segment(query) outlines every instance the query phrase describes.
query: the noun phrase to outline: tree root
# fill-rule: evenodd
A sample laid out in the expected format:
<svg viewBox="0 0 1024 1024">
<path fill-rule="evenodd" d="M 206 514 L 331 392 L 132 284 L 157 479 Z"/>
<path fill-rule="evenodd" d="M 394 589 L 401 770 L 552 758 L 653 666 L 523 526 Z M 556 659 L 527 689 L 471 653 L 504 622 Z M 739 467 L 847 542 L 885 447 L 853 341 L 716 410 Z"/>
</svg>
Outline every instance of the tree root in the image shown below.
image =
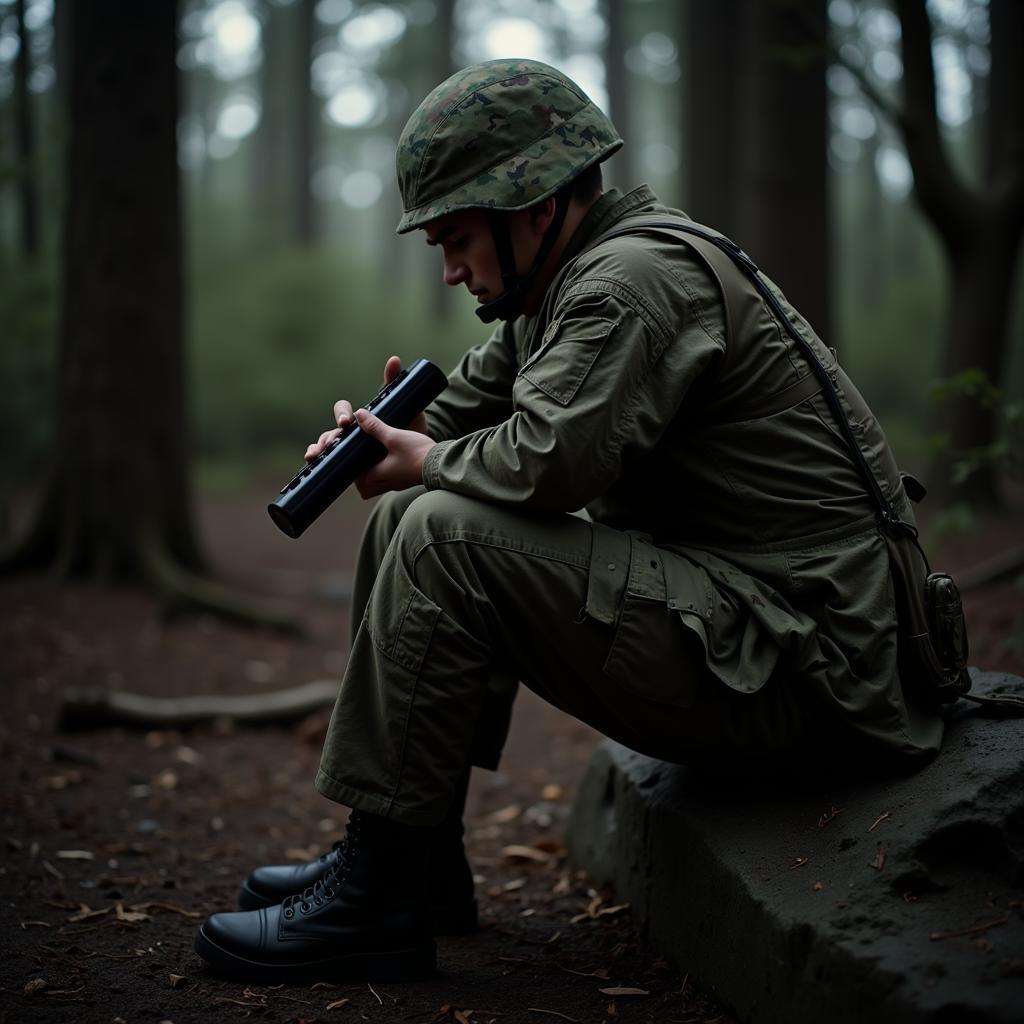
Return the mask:
<svg viewBox="0 0 1024 1024">
<path fill-rule="evenodd" d="M 271 628 L 294 635 L 303 634 L 304 628 L 299 620 L 283 611 L 270 605 L 250 598 L 227 586 L 194 574 L 182 568 L 152 537 L 142 539 L 139 550 L 140 565 L 145 581 L 160 597 L 166 614 L 172 615 L 187 611 L 206 612 L 242 625 Z"/>
<path fill-rule="evenodd" d="M 279 724 L 302 719 L 323 708 L 334 706 L 340 683 L 335 680 L 316 680 L 298 687 L 254 695 L 232 696 L 217 695 L 156 698 L 130 693 L 84 688 L 71 688 L 64 690 L 59 719 L 59 729 L 69 731 L 119 726 L 147 729 L 180 728 L 220 719 L 249 724 Z"/>
</svg>

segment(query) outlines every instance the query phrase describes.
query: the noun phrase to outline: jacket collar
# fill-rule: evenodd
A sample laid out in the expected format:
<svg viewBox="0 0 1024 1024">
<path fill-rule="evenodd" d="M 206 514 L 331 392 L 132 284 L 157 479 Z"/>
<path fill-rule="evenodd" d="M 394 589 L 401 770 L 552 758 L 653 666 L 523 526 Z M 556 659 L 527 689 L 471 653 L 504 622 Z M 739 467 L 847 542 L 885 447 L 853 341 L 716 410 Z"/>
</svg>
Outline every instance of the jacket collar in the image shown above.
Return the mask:
<svg viewBox="0 0 1024 1024">
<path fill-rule="evenodd" d="M 656 207 L 660 205 L 659 200 L 649 186 L 643 185 L 625 194 L 614 187 L 603 193 L 586 214 L 569 241 L 561 256 L 562 267 L 572 260 L 595 239 L 608 230 L 619 220 L 626 215 L 648 207 Z"/>
</svg>

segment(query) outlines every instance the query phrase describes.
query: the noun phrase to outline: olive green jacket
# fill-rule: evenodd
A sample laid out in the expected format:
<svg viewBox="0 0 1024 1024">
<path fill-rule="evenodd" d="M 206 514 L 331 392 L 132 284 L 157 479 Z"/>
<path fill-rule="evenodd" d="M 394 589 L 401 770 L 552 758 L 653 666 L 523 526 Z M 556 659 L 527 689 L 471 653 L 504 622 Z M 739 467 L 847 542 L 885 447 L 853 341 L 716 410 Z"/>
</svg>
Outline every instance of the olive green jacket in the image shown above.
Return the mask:
<svg viewBox="0 0 1024 1024">
<path fill-rule="evenodd" d="M 470 351 L 450 378 L 449 388 L 427 413 L 431 436 L 439 441 L 423 464 L 424 484 L 535 512 L 571 512 L 585 507 L 597 524 L 649 535 L 666 552 L 664 590 L 669 604 L 704 644 L 709 669 L 727 686 L 752 693 L 774 677 L 806 693 L 828 722 L 869 738 L 895 754 L 934 754 L 942 738 L 942 720 L 906 701 L 898 676 L 894 600 L 886 546 L 867 495 L 824 399 L 810 383 L 808 362 L 725 256 L 711 262 L 689 243 L 649 231 L 594 243 L 601 235 L 641 221 L 687 219 L 642 187 L 626 196 L 612 190 L 601 197 L 575 233 L 538 313 L 498 327 L 488 341 Z M 837 380 L 863 452 L 900 513 L 912 519 L 894 460 L 878 423 L 829 351 L 783 299 L 786 308 Z M 720 282 L 728 279 L 733 297 L 727 311 Z"/>
</svg>

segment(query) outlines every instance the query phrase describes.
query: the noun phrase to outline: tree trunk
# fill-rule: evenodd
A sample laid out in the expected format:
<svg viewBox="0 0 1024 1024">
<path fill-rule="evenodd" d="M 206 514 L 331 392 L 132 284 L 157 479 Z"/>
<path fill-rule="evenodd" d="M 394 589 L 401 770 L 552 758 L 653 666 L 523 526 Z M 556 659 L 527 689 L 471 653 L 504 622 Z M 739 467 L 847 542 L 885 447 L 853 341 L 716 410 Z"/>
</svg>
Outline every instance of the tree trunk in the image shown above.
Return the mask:
<svg viewBox="0 0 1024 1024">
<path fill-rule="evenodd" d="M 20 241 L 22 253 L 30 258 L 37 253 L 39 246 L 36 185 L 36 158 L 30 96 L 28 86 L 30 57 L 28 32 L 25 22 L 25 0 L 16 0 L 16 14 L 19 48 L 15 64 L 16 154 L 20 220 Z"/>
<path fill-rule="evenodd" d="M 740 54 L 739 31 L 745 4 L 743 0 L 723 0 L 713 3 L 691 0 L 678 8 L 687 96 L 684 114 L 685 126 L 680 138 L 685 140 L 680 159 L 685 181 L 686 210 L 695 220 L 709 225 L 731 237 L 737 237 L 739 230 L 737 204 L 739 76 L 736 69 L 746 66 L 745 55 Z"/>
<path fill-rule="evenodd" d="M 157 544 L 182 565 L 196 571 L 202 564 L 190 517 L 185 420 L 179 196 L 175 141 L 177 96 L 175 4 L 138 4 L 128 0 L 76 0 L 71 13 L 71 98 L 68 176 L 69 192 L 64 234 L 64 290 L 61 320 L 58 422 L 54 480 L 41 518 L 48 526 L 45 546 L 67 572 L 143 575 L 142 551 Z"/>
<path fill-rule="evenodd" d="M 633 131 L 630 100 L 629 73 L 625 64 L 625 53 L 628 46 L 626 24 L 627 5 L 619 0 L 604 0 L 604 13 L 607 26 L 605 61 L 608 98 L 608 114 L 625 144 L 610 162 L 610 184 L 616 185 L 626 192 L 640 184 L 636 170 L 636 158 L 639 142 Z"/>
<path fill-rule="evenodd" d="M 827 184 L 826 0 L 748 0 L 746 8 L 744 52 L 752 63 L 741 94 L 738 153 L 738 236 L 737 240 L 781 288 L 823 339 L 831 338 L 829 215 Z"/>
<path fill-rule="evenodd" d="M 939 133 L 930 22 L 922 0 L 895 0 L 901 24 L 905 96 L 900 125 L 915 178 L 914 195 L 944 247 L 951 276 L 943 368 L 947 378 L 973 368 L 981 369 L 995 386 L 1002 382 L 1006 362 L 1013 283 L 1024 225 L 1024 74 L 1019 57 L 1024 47 L 1024 10 L 1018 0 L 991 0 L 991 148 L 989 185 L 983 190 L 971 190 L 956 175 L 948 159 Z M 998 432 L 996 414 L 971 397 L 954 397 L 936 409 L 934 428 L 950 441 L 931 466 L 930 485 L 941 501 L 957 497 L 975 504 L 999 503 L 998 468 L 989 460 L 982 459 L 976 472 L 961 486 L 953 482 L 951 462 L 957 458 L 990 450 Z"/>
<path fill-rule="evenodd" d="M 941 372 L 948 379 L 967 369 L 979 369 L 991 383 L 1003 380 L 1006 356 L 1007 320 L 1011 306 L 1016 251 L 1020 236 L 1001 221 L 990 219 L 989 224 L 979 225 L 969 245 L 949 254 L 951 284 L 947 334 Z M 1000 502 L 999 469 L 988 453 L 998 433 L 998 408 L 974 396 L 953 393 L 936 408 L 936 431 L 948 437 L 949 443 L 933 468 L 932 490 L 945 500 L 964 499 L 975 505 L 998 506 Z M 977 468 L 961 485 L 954 482 L 951 462 L 965 457 L 977 462 Z"/>
</svg>

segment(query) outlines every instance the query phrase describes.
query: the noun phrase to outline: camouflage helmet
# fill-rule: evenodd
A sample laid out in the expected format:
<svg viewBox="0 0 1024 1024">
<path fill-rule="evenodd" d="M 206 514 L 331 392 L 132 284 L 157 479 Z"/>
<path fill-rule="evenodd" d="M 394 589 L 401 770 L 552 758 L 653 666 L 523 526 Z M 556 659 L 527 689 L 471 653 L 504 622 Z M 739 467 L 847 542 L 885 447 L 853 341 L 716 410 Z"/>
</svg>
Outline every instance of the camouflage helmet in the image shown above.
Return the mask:
<svg viewBox="0 0 1024 1024">
<path fill-rule="evenodd" d="M 406 233 L 443 214 L 471 207 L 508 211 L 526 208 L 554 194 L 588 167 L 607 158 L 623 144 L 610 120 L 570 78 L 548 65 L 531 59 L 500 59 L 473 65 L 454 74 L 426 97 L 407 122 L 397 148 L 397 171 L 404 212 L 396 231 Z"/>
</svg>

